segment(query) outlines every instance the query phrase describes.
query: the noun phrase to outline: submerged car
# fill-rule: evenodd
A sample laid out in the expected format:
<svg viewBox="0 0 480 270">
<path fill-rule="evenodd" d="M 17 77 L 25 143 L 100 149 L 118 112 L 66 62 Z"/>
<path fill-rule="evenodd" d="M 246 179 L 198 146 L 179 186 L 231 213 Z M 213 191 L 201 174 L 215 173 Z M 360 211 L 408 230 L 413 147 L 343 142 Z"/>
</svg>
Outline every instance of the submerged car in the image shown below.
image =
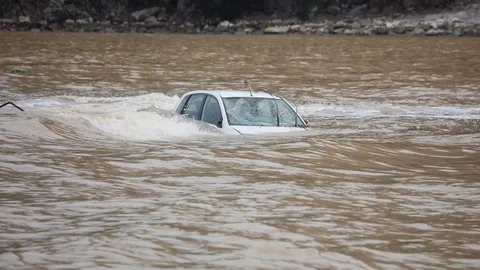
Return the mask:
<svg viewBox="0 0 480 270">
<path fill-rule="evenodd" d="M 195 91 L 184 94 L 174 108 L 173 112 L 195 120 L 205 122 L 218 128 L 222 133 L 229 134 L 255 134 L 298 131 L 306 130 L 307 124 L 298 114 L 286 100 L 279 96 L 265 92 L 255 92 L 240 90 L 210 90 L 206 91 Z"/>
</svg>

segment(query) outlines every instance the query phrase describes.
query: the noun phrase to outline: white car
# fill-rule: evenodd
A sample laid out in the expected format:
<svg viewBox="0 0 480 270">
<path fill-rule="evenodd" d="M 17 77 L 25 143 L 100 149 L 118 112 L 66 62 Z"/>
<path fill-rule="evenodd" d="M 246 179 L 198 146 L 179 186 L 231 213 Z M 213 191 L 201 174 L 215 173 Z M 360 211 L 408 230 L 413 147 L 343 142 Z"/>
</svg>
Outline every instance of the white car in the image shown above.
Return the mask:
<svg viewBox="0 0 480 270">
<path fill-rule="evenodd" d="M 300 131 L 306 130 L 307 124 L 297 113 L 287 101 L 281 97 L 265 92 L 253 92 L 241 90 L 209 90 L 207 91 L 195 91 L 184 94 L 174 108 L 173 112 L 195 120 L 205 122 L 218 128 L 222 133 L 234 135 L 235 134 L 255 134 Z"/>
</svg>

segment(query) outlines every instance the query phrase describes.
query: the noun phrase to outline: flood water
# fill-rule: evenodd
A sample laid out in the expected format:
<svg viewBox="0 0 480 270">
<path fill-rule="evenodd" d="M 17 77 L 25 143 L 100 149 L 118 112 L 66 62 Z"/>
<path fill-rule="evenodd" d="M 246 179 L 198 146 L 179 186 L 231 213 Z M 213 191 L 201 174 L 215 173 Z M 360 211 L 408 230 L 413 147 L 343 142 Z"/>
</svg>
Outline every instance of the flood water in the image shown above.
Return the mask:
<svg viewBox="0 0 480 270">
<path fill-rule="evenodd" d="M 110 34 L 13 33 L 1 32 L 0 37 L 0 100 L 14 102 L 26 111 L 21 112 L 10 106 L 0 108 L 0 269 L 159 269 L 480 269 L 480 38 L 261 36 L 214 36 Z M 204 126 L 167 115 L 184 92 L 201 89 L 243 89 L 243 79 L 248 79 L 253 87 L 272 91 L 297 104 L 298 111 L 310 124 L 306 133 L 271 136 L 226 136 Z M 5 72 L 14 67 L 26 69 L 25 73 Z"/>
</svg>

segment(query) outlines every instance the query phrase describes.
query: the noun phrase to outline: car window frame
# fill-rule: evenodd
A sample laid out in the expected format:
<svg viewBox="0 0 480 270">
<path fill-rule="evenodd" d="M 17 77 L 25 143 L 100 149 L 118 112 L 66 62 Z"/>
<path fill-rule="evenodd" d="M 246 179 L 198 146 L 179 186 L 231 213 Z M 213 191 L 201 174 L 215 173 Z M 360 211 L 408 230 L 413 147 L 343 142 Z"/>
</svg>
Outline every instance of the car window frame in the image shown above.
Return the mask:
<svg viewBox="0 0 480 270">
<path fill-rule="evenodd" d="M 190 94 L 184 97 L 183 98 L 178 106 L 175 111 L 177 113 L 181 115 L 183 115 L 183 113 L 185 109 L 187 103 L 192 95 L 193 94 Z"/>
<path fill-rule="evenodd" d="M 184 103 L 180 112 L 180 115 L 185 116 L 185 111 L 189 103 L 193 96 L 203 96 L 203 98 L 200 104 L 199 111 L 198 120 L 193 118 L 192 119 L 196 121 L 201 121 L 200 119 L 202 118 L 203 110 L 206 98 L 209 95 L 205 93 L 196 93 L 188 96 L 188 100 Z M 190 118 L 189 116 L 188 118 Z"/>
<path fill-rule="evenodd" d="M 214 99 L 217 102 L 220 116 L 220 123 L 221 121 L 223 127 L 224 123 L 224 118 L 223 114 L 222 109 L 223 104 L 220 101 L 216 96 L 210 94 L 206 94 L 206 96 L 204 100 L 203 101 L 202 108 L 202 112 L 200 116 L 200 119 L 202 119 L 205 108 L 206 101 L 208 97 L 210 97 Z M 209 123 L 203 120 L 200 121 L 216 126 L 217 127 L 218 127 L 218 123 L 214 124 Z"/>
</svg>

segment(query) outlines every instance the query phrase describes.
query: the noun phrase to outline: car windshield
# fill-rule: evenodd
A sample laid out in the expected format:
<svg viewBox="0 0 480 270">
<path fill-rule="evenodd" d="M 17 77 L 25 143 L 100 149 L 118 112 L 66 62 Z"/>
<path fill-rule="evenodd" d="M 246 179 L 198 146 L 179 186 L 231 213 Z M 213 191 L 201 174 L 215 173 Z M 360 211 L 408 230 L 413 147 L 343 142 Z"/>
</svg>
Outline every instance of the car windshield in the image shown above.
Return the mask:
<svg viewBox="0 0 480 270">
<path fill-rule="evenodd" d="M 297 117 L 295 112 L 283 99 L 251 97 L 233 97 L 229 98 L 223 98 L 223 101 L 227 115 L 228 121 L 230 125 L 249 126 L 275 126 L 292 127 L 296 126 L 300 127 L 304 127 L 304 124 L 301 119 Z"/>
</svg>

